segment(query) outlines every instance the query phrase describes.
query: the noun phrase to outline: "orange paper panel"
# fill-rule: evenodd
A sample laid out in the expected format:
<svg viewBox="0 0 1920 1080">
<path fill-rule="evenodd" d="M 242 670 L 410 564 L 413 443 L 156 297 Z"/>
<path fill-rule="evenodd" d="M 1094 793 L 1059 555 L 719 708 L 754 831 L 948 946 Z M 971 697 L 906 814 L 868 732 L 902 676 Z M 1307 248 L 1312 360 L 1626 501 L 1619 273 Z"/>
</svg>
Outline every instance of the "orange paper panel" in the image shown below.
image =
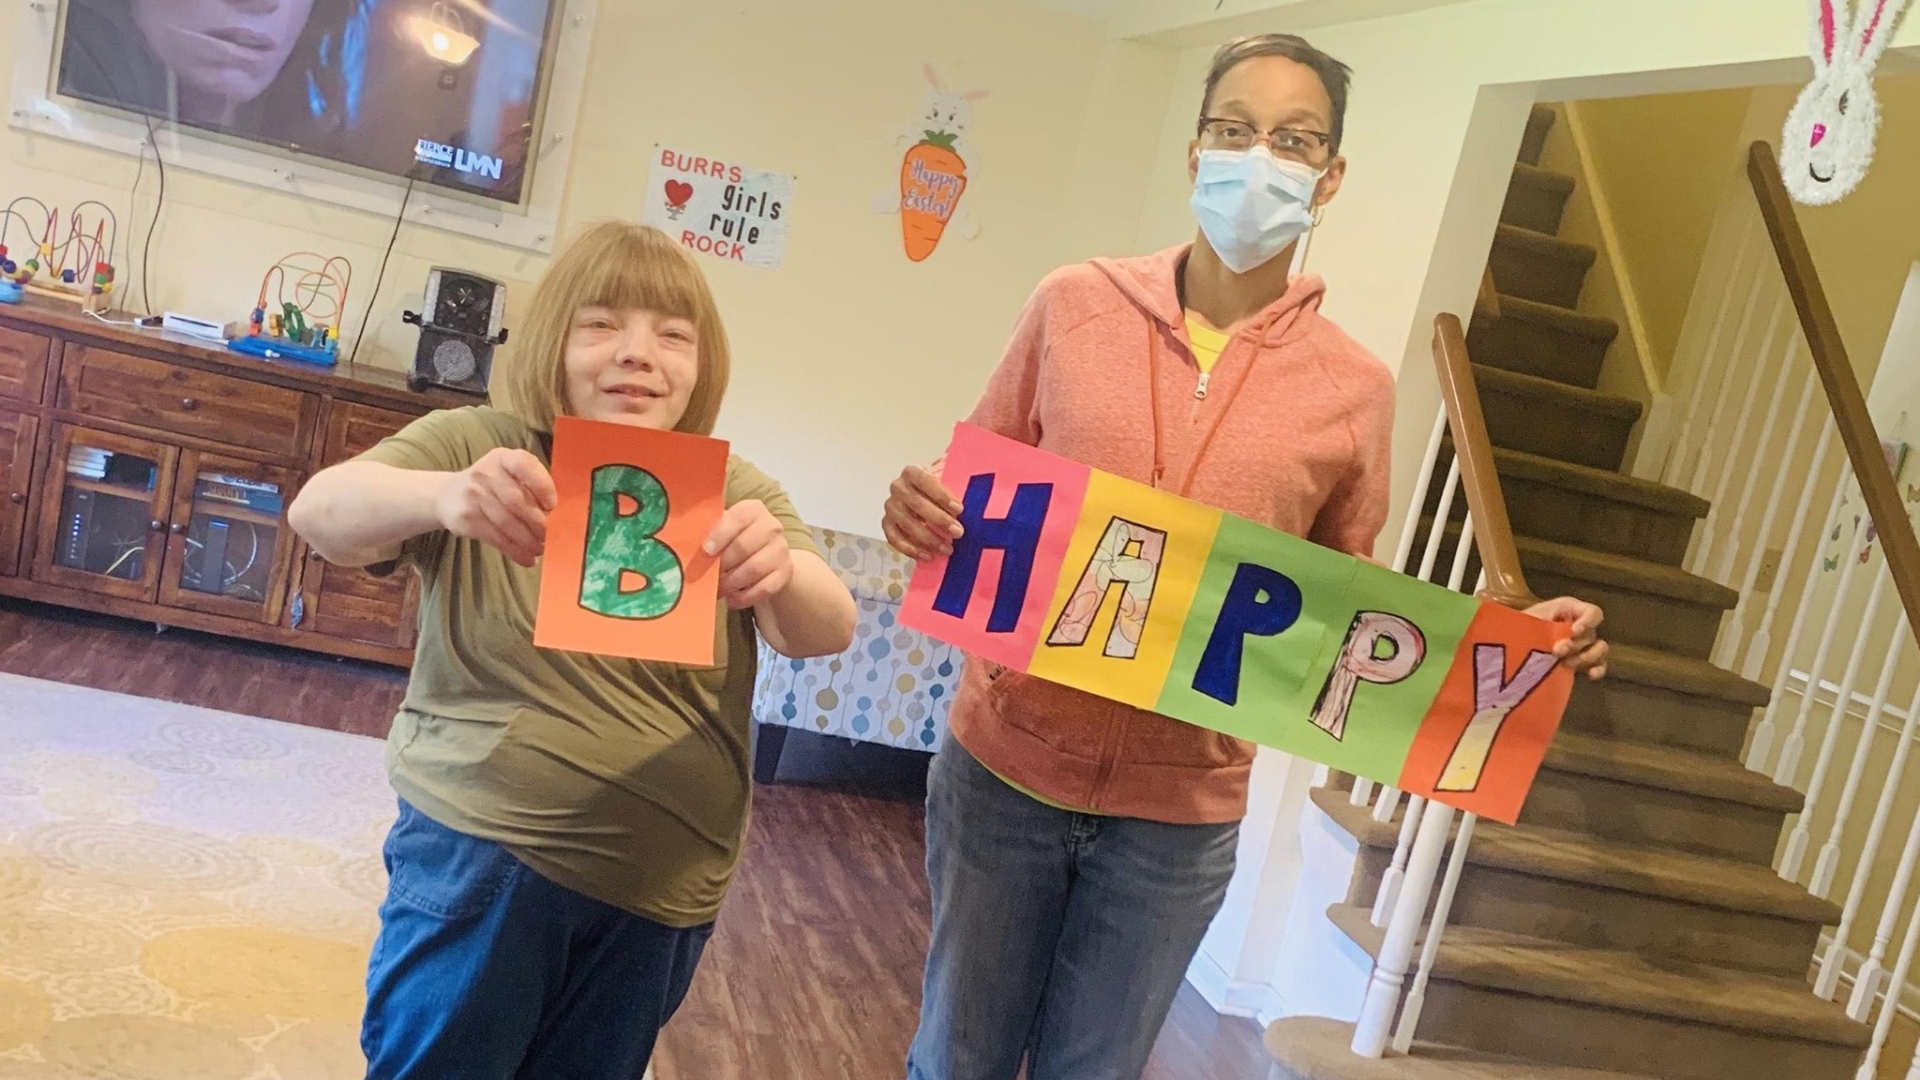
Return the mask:
<svg viewBox="0 0 1920 1080">
<path fill-rule="evenodd" d="M 551 471 L 560 501 L 549 517 L 534 640 L 540 647 L 638 659 L 698 665 L 713 664 L 718 612 L 718 564 L 699 550 L 723 514 L 728 443 L 710 438 L 561 416 L 556 420 Z"/>
</svg>

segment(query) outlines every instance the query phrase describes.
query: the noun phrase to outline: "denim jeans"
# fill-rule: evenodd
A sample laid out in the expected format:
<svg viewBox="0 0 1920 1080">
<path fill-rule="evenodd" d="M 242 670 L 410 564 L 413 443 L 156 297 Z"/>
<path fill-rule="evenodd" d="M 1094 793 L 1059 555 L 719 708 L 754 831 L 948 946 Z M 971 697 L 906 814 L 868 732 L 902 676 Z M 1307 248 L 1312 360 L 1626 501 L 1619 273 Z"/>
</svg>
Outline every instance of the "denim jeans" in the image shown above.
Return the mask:
<svg viewBox="0 0 1920 1080">
<path fill-rule="evenodd" d="M 925 976 L 920 1027 L 908 1054 L 908 1080 L 1014 1080 L 1024 1057 L 1032 1080 L 1138 1080 L 1199 943 L 1222 902 L 1234 868 L 1238 824 L 1191 826 L 1075 813 L 1050 807 L 1006 785 L 950 738 L 938 754 L 930 771 L 927 816 L 928 867 L 933 903 L 933 932 Z"/>
<path fill-rule="evenodd" d="M 391 882 L 370 962 L 362 1045 L 369 1063 L 367 1080 L 638 1080 L 650 1059 L 657 1034 L 684 997 L 712 927 L 673 929 L 569 890 L 535 873 L 497 844 L 469 836 L 435 822 L 403 800 L 383 851 Z"/>
</svg>

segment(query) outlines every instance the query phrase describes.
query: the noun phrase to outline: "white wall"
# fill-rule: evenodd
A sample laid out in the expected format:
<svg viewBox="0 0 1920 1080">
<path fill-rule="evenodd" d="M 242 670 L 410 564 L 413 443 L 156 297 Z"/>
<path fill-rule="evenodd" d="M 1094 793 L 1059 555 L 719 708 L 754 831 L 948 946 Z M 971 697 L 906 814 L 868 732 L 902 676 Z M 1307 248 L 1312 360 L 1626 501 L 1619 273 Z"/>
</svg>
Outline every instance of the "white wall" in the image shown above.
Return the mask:
<svg viewBox="0 0 1920 1080">
<path fill-rule="evenodd" d="M 905 462 L 932 458 L 976 396 L 1027 293 L 1045 272 L 1070 257 L 1127 251 L 1141 210 L 1140 170 L 1155 150 L 1173 54 L 1150 46 L 1111 41 L 1096 21 L 1020 0 L 720 4 L 601 0 L 562 219 L 569 227 L 602 216 L 638 217 L 652 148 L 661 142 L 798 176 L 786 266 L 772 272 L 702 258 L 733 337 L 736 373 L 719 432 L 788 485 L 803 513 L 819 524 L 873 534 L 887 482 Z M 153 247 L 153 305 L 236 319 L 251 307 L 262 272 L 283 254 L 316 245 L 351 258 L 356 278 L 346 339 L 356 334 L 394 220 L 174 169 Z M 972 243 L 948 235 L 932 259 L 916 266 L 903 257 L 897 218 L 872 213 L 870 200 L 896 182 L 901 152 L 889 133 L 919 113 L 929 61 L 956 85 L 987 88 L 972 137 L 981 158 L 964 200 L 984 226 Z M 402 228 L 359 361 L 393 368 L 409 364 L 416 332 L 398 321 L 402 307 L 415 306 L 429 265 L 456 265 L 509 281 L 516 316 L 545 259 L 411 224 Z M 34 194 L 61 206 L 90 196 L 125 209 L 137 166 L 133 159 L 11 130 L 0 134 L 0 194 Z M 156 174 L 149 162 L 133 214 L 122 209 L 122 249 L 136 247 L 152 211 Z M 138 256 L 121 256 L 123 289 L 139 278 Z M 0 86 L 10 82 L 11 49 L 0 49 Z"/>
</svg>

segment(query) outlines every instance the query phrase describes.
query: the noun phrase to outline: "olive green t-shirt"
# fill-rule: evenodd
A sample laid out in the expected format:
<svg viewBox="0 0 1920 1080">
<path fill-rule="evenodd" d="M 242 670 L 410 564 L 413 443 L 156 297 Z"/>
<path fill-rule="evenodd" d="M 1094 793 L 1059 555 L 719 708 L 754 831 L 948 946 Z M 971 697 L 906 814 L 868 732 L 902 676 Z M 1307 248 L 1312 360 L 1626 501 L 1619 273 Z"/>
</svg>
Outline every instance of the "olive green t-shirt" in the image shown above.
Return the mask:
<svg viewBox="0 0 1920 1080">
<path fill-rule="evenodd" d="M 537 648 L 532 640 L 541 571 L 519 566 L 493 547 L 436 530 L 405 542 L 402 557 L 423 576 L 416 655 L 405 700 L 387 741 L 387 770 L 397 793 L 431 818 L 466 834 L 500 843 L 529 867 L 561 885 L 672 927 L 692 927 L 714 920 L 742 850 L 749 808 L 750 705 L 758 651 L 751 613 L 720 610 L 713 667 L 686 666 Z M 524 449 L 547 461 L 542 436 L 512 415 L 482 406 L 428 414 L 359 457 L 405 469 L 461 471 L 498 446 Z M 725 503 L 759 499 L 780 522 L 793 549 L 818 552 L 783 489 L 753 466 L 735 456 L 728 462 Z"/>
</svg>

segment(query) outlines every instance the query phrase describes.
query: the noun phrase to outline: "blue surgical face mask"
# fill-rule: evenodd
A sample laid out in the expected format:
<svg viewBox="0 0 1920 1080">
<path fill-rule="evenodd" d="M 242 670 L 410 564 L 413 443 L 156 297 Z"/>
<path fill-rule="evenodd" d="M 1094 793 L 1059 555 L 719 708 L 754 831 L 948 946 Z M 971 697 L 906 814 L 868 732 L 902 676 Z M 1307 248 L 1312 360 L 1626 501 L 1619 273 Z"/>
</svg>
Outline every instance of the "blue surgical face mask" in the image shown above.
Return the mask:
<svg viewBox="0 0 1920 1080">
<path fill-rule="evenodd" d="M 1206 238 L 1223 263 L 1235 273 L 1246 273 L 1268 262 L 1302 236 L 1311 225 L 1315 192 L 1325 172 L 1274 157 L 1263 144 L 1241 151 L 1201 150 L 1190 206 Z"/>
</svg>

